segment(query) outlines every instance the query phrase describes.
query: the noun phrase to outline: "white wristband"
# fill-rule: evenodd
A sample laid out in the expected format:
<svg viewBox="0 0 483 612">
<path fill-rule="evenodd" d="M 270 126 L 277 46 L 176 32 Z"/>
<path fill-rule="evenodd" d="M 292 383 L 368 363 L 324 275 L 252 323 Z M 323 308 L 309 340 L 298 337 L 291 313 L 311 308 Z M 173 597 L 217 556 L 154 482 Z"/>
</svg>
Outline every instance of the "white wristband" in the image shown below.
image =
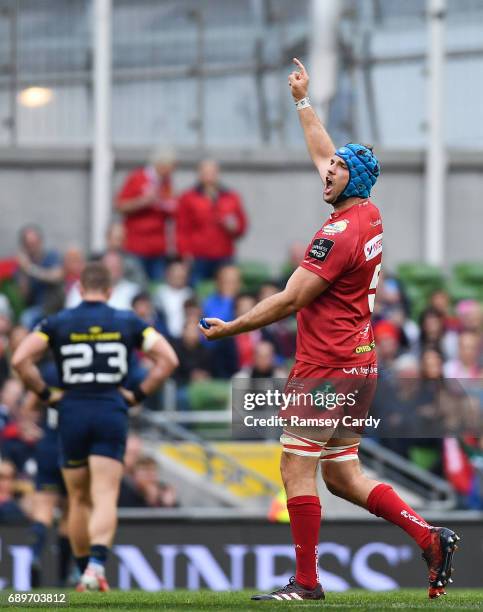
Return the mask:
<svg viewBox="0 0 483 612">
<path fill-rule="evenodd" d="M 300 100 L 296 102 L 295 103 L 296 108 L 297 110 L 301 110 L 305 108 L 307 108 L 311 106 L 309 97 L 305 97 Z"/>
</svg>

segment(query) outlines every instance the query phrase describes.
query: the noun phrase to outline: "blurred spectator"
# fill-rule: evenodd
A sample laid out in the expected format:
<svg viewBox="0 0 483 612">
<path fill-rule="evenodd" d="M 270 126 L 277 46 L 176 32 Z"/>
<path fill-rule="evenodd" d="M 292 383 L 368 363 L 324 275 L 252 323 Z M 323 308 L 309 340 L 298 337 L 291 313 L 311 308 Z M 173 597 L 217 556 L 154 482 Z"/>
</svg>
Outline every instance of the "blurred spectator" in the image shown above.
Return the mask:
<svg viewBox="0 0 483 612">
<path fill-rule="evenodd" d="M 7 426 L 16 419 L 18 410 L 23 394 L 23 389 L 22 385 L 18 379 L 10 378 L 3 383 L 0 394 L 0 452 L 2 447 L 4 433 Z"/>
<path fill-rule="evenodd" d="M 140 318 L 162 334 L 166 334 L 166 326 L 164 321 L 154 307 L 152 298 L 148 292 L 141 292 L 135 296 L 132 302 L 132 309 Z"/>
<path fill-rule="evenodd" d="M 0 313 L 0 336 L 7 337 L 10 333 L 12 326 L 12 321 L 10 316 L 3 314 Z"/>
<path fill-rule="evenodd" d="M 446 378 L 463 379 L 475 379 L 480 378 L 483 374 L 480 361 L 481 357 L 481 335 L 476 332 L 467 330 L 461 333 L 459 337 L 458 346 L 458 354 L 457 358 L 447 362 L 444 367 L 444 373 Z"/>
<path fill-rule="evenodd" d="M 121 222 L 117 221 L 113 221 L 108 227 L 106 231 L 106 251 L 117 251 L 122 252 L 124 248 L 125 238 L 125 230 L 124 226 Z"/>
<path fill-rule="evenodd" d="M 421 379 L 429 381 L 440 381 L 443 377 L 443 365 L 444 363 L 442 354 L 439 351 L 429 348 L 424 350 L 421 356 Z"/>
<path fill-rule="evenodd" d="M 456 316 L 451 313 L 451 299 L 449 293 L 444 289 L 436 289 L 431 295 L 429 301 L 429 307 L 437 311 L 443 317 L 446 330 L 458 330 L 458 321 Z"/>
<path fill-rule="evenodd" d="M 296 317 L 292 315 L 265 327 L 261 330 L 264 339 L 274 344 L 277 356 L 281 359 L 292 359 L 295 353 L 296 347 L 296 334 L 297 330 Z M 258 301 L 261 301 L 279 292 L 281 287 L 275 281 L 271 281 L 261 285 L 258 295 Z"/>
<path fill-rule="evenodd" d="M 16 419 L 20 407 L 24 392 L 23 386 L 18 378 L 9 378 L 3 385 L 0 392 L 0 412 L 3 416 L 4 423 L 12 421 Z"/>
<path fill-rule="evenodd" d="M 219 178 L 220 171 L 218 163 L 212 160 L 205 160 L 200 163 L 198 170 L 198 184 L 180 197 L 177 220 L 177 232 L 178 252 L 182 256 L 193 260 L 192 281 L 195 285 L 202 280 L 212 278 L 221 266 L 232 262 L 235 251 L 235 241 L 245 234 L 247 222 L 243 206 L 239 195 L 221 184 Z"/>
<path fill-rule="evenodd" d="M 418 350 L 420 333 L 419 327 L 416 322 L 408 317 L 402 305 L 395 305 L 385 311 L 385 320 L 392 323 L 399 328 L 401 335 L 400 339 L 401 349 L 405 351 L 407 350 L 417 354 Z"/>
<path fill-rule="evenodd" d="M 419 345 L 421 353 L 428 349 L 432 349 L 440 352 L 444 352 L 444 339 L 445 331 L 444 316 L 437 310 L 433 308 L 428 308 L 422 312 L 419 323 L 420 331 Z"/>
<path fill-rule="evenodd" d="M 436 289 L 431 295 L 429 301 L 428 309 L 435 311 L 440 314 L 443 320 L 444 328 L 445 333 L 442 342 L 443 353 L 446 359 L 452 358 L 456 357 L 458 344 L 458 333 L 461 328 L 461 324 L 456 315 L 451 313 L 451 299 L 449 293 L 443 289 Z"/>
<path fill-rule="evenodd" d="M 174 507 L 178 506 L 176 491 L 171 485 L 160 482 L 159 468 L 157 462 L 151 457 L 145 456 L 139 458 L 133 467 L 132 478 L 126 481 L 126 485 L 121 492 L 119 500 L 119 505 L 123 507 Z"/>
<path fill-rule="evenodd" d="M 381 376 L 392 376 L 391 370 L 395 360 L 400 351 L 400 345 L 401 333 L 399 327 L 388 321 L 379 321 L 374 327 L 374 334 L 377 350 L 378 362 Z"/>
<path fill-rule="evenodd" d="M 241 369 L 250 368 L 254 363 L 255 348 L 262 339 L 262 331 L 258 329 L 253 331 L 237 335 L 234 339 L 236 345 L 238 358 L 238 364 Z M 235 306 L 235 318 L 244 315 L 256 305 L 256 298 L 249 294 L 245 293 L 237 296 Z"/>
<path fill-rule="evenodd" d="M 280 291 L 280 286 L 275 280 L 271 280 L 264 283 L 260 286 L 257 298 L 259 302 L 265 299 L 274 295 Z"/>
<path fill-rule="evenodd" d="M 20 290 L 28 307 L 22 314 L 21 323 L 30 329 L 46 314 L 54 310 L 58 305 L 60 284 L 63 278 L 63 271 L 61 258 L 57 250 L 45 250 L 42 232 L 37 226 L 29 225 L 21 229 L 19 236 L 19 251 L 17 257 L 19 267 L 18 280 Z"/>
<path fill-rule="evenodd" d="M 23 388 L 20 382 L 17 378 L 9 378 L 10 374 L 10 359 L 19 344 L 29 333 L 28 329 L 20 325 L 11 328 L 8 338 L 4 336 L 0 336 L 0 388 L 2 389 L 0 397 L 2 402 L 4 401 L 3 396 L 11 398 L 13 394 L 20 402 L 23 392 Z M 13 405 L 18 402 L 14 400 L 9 402 Z"/>
<path fill-rule="evenodd" d="M 228 265 L 220 268 L 217 273 L 216 278 L 216 291 L 205 299 L 203 306 L 203 316 L 208 317 L 215 317 L 226 321 L 233 320 L 235 313 L 235 300 L 240 291 L 241 283 L 240 269 L 232 265 Z"/>
<path fill-rule="evenodd" d="M 0 524 L 4 524 L 22 522 L 27 518 L 15 498 L 15 484 L 16 472 L 15 465 L 11 462 L 7 460 L 0 460 Z"/>
<path fill-rule="evenodd" d="M 117 210 L 122 214 L 125 231 L 125 238 L 124 247 L 127 252 L 137 257 L 142 265 L 148 278 L 153 281 L 159 281 L 163 276 L 168 250 L 169 239 L 167 222 L 175 214 L 177 203 L 172 186 L 172 176 L 176 162 L 174 151 L 158 150 L 152 155 L 151 162 L 148 166 L 136 170 L 129 174 L 115 200 Z"/>
<path fill-rule="evenodd" d="M 392 322 L 400 331 L 400 348 L 403 350 L 408 350 L 416 353 L 418 348 L 419 333 L 419 329 L 417 324 L 408 317 L 409 305 L 401 284 L 395 277 L 381 273 L 378 286 L 377 297 L 373 314 L 373 322 L 376 323 L 382 320 Z"/>
<path fill-rule="evenodd" d="M 4 317 L 8 319 L 11 319 L 12 315 L 12 311 L 10 303 L 6 295 L 0 293 L 0 316 Z"/>
<path fill-rule="evenodd" d="M 391 347 L 390 356 L 391 354 L 390 368 L 385 367 L 379 379 L 374 400 L 371 409 L 371 415 L 382 420 L 377 434 L 383 436 L 378 441 L 385 446 L 403 456 L 408 456 L 408 450 L 411 444 L 411 440 L 407 439 L 409 432 L 414 432 L 415 413 L 417 402 L 416 396 L 419 385 L 419 361 L 413 354 L 404 354 L 394 359 L 394 337 L 383 328 L 382 342 L 384 351 Z"/>
<path fill-rule="evenodd" d="M 305 257 L 305 253 L 307 249 L 307 245 L 302 242 L 295 242 L 290 245 L 288 255 L 288 260 L 283 264 L 282 269 L 282 281 L 284 285 L 288 279 L 299 266 Z"/>
<path fill-rule="evenodd" d="M 196 298 L 192 297 L 185 301 L 183 308 L 185 320 L 185 325 L 189 321 L 194 321 L 197 325 L 202 315 L 202 311 L 201 307 L 197 301 Z"/>
<path fill-rule="evenodd" d="M 35 471 L 35 445 L 42 436 L 42 431 L 37 424 L 34 417 L 30 411 L 25 410 L 21 407 L 11 410 L 9 414 L 14 414 L 15 418 L 10 420 L 3 429 L 1 437 L 1 442 L 2 456 L 14 463 L 18 472 L 28 478 L 32 477 Z M 4 406 L 8 405 L 4 399 L 5 395 L 2 391 L 2 402 Z"/>
<path fill-rule="evenodd" d="M 10 372 L 10 368 L 9 363 L 7 358 L 8 344 L 8 339 L 5 335 L 0 335 L 0 387 L 4 384 L 8 377 Z"/>
<path fill-rule="evenodd" d="M 111 307 L 122 309 L 131 309 L 133 298 L 142 291 L 138 285 L 128 280 L 124 276 L 124 265 L 122 255 L 116 251 L 109 251 L 104 254 L 102 261 L 108 269 L 111 275 L 112 283 L 112 293 L 108 303 Z M 72 308 L 78 306 L 82 300 L 79 289 L 79 285 L 77 282 L 71 289 L 66 297 L 65 308 Z"/>
<path fill-rule="evenodd" d="M 124 472 L 127 477 L 132 477 L 134 469 L 136 463 L 142 455 L 142 445 L 143 447 L 142 438 L 138 434 L 134 433 L 129 433 L 126 442 L 126 446 L 124 458 Z"/>
<path fill-rule="evenodd" d="M 469 331 L 479 333 L 482 331 L 483 315 L 482 307 L 480 303 L 474 300 L 461 300 L 456 307 L 456 312 L 461 331 Z"/>
<path fill-rule="evenodd" d="M 175 339 L 172 343 L 180 362 L 179 366 L 174 373 L 173 378 L 179 385 L 184 386 L 194 381 L 205 379 L 211 377 L 212 372 L 211 353 L 206 344 L 201 341 L 201 336 L 198 329 L 198 319 L 192 319 L 187 321 L 184 327 L 181 338 Z"/>
<path fill-rule="evenodd" d="M 483 437 L 468 436 L 459 440 L 453 439 L 449 439 L 445 440 L 445 461 L 448 479 L 458 493 L 462 494 L 462 501 L 465 508 L 476 510 L 483 510 Z M 456 472 L 455 465 L 461 468 Z"/>
<path fill-rule="evenodd" d="M 377 294 L 377 298 L 374 311 L 374 315 L 377 320 L 381 318 L 386 319 L 390 317 L 390 313 L 395 309 L 399 310 L 402 309 L 406 317 L 409 312 L 409 304 L 402 285 L 397 278 L 382 271 L 379 278 Z"/>
<path fill-rule="evenodd" d="M 245 367 L 236 374 L 236 377 L 241 378 L 249 378 L 253 379 L 262 378 L 283 378 L 287 376 L 287 371 L 283 368 L 277 367 L 276 362 L 276 355 L 274 346 L 271 342 L 265 341 L 260 341 L 254 348 L 253 364 L 249 367 Z"/>
<path fill-rule="evenodd" d="M 146 275 L 142 266 L 138 258 L 128 253 L 124 250 L 125 236 L 125 229 L 122 223 L 115 221 L 110 224 L 106 232 L 106 247 L 105 252 L 116 251 L 122 255 L 124 265 L 125 275 L 126 279 L 144 287 L 146 283 Z"/>
<path fill-rule="evenodd" d="M 409 455 L 413 462 L 421 467 L 441 476 L 443 469 L 442 457 L 443 449 L 441 437 L 430 437 L 426 438 L 420 437 L 422 432 L 434 432 L 436 423 L 442 419 L 437 412 L 445 385 L 443 373 L 443 355 L 434 348 L 427 348 L 422 353 L 420 359 L 420 386 L 415 418 L 417 436 L 410 444 Z"/>
<path fill-rule="evenodd" d="M 126 279 L 124 275 L 124 264 L 122 256 L 119 252 L 112 251 L 105 254 L 102 260 L 104 264 L 110 272 L 113 285 L 111 297 L 109 299 L 108 304 L 114 308 L 127 309 L 131 308 L 132 301 L 136 295 L 140 292 L 140 287 L 136 284 Z"/>
<path fill-rule="evenodd" d="M 165 283 L 158 287 L 154 294 L 154 300 L 156 307 L 163 316 L 166 323 L 167 329 L 170 337 L 175 338 L 179 338 L 182 334 L 185 321 L 184 305 L 187 300 L 192 297 L 192 290 L 188 285 L 188 281 L 189 271 L 187 263 L 182 261 L 174 261 L 168 265 L 166 272 L 166 278 Z"/>
<path fill-rule="evenodd" d="M 71 246 L 64 252 L 63 265 L 64 272 L 63 276 L 64 280 L 64 290 L 67 295 L 73 286 L 79 284 L 80 277 L 85 265 L 85 257 L 83 251 L 77 247 Z"/>
<path fill-rule="evenodd" d="M 216 317 L 225 320 L 230 320 L 234 318 L 235 314 L 235 302 L 240 290 L 241 283 L 240 270 L 235 266 L 230 265 L 221 267 L 217 273 L 216 284 L 216 292 L 207 297 L 203 304 L 203 316 L 208 317 Z M 231 378 L 239 369 L 237 348 L 234 338 L 231 337 L 209 343 L 203 341 L 209 346 L 212 356 L 213 371 L 215 376 L 220 378 L 227 379 Z"/>
</svg>

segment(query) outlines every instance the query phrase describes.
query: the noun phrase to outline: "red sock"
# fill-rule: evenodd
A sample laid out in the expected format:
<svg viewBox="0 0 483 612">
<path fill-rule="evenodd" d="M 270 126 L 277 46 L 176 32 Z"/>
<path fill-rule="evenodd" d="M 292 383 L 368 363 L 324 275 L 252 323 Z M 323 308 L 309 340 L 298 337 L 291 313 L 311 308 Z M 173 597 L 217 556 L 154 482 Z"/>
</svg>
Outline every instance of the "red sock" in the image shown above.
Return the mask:
<svg viewBox="0 0 483 612">
<path fill-rule="evenodd" d="M 316 496 L 308 496 L 296 496 L 288 500 L 287 505 L 290 518 L 290 522 L 296 554 L 296 581 L 305 588 L 312 589 L 318 584 L 318 557 L 317 550 L 321 517 L 321 507 L 319 498 Z"/>
<path fill-rule="evenodd" d="M 384 484 L 378 484 L 370 493 L 367 502 L 367 508 L 371 513 L 384 519 L 400 527 L 408 533 L 423 550 L 429 546 L 431 539 L 430 525 L 398 496 L 391 486 Z"/>
</svg>

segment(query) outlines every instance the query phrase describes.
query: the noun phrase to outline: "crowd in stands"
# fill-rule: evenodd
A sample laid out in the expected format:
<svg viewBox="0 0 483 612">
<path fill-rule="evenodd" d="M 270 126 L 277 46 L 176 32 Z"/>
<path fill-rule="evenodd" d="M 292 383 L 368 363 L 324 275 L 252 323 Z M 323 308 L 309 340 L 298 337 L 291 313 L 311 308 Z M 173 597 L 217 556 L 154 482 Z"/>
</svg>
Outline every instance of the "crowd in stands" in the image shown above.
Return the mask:
<svg viewBox="0 0 483 612">
<path fill-rule="evenodd" d="M 372 410 L 373 416 L 381 416 L 386 426 L 378 439 L 381 443 L 409 459 L 417 465 L 449 480 L 460 497 L 461 506 L 483 510 L 483 488 L 480 483 L 482 466 L 479 457 L 483 456 L 483 439 L 481 435 L 483 388 L 482 334 L 483 314 L 481 301 L 473 299 L 464 299 L 453 303 L 447 290 L 442 287 L 432 290 L 416 317 L 401 283 L 395 276 L 382 277 L 378 291 L 373 321 L 379 368 L 379 382 Z"/>
<path fill-rule="evenodd" d="M 10 360 L 16 346 L 43 318 L 65 307 L 76 307 L 81 301 L 79 286 L 81 271 L 88 260 L 101 260 L 109 270 L 113 281 L 113 289 L 109 304 L 116 308 L 131 309 L 167 337 L 183 356 L 183 368 L 176 375 L 180 408 L 190 409 L 184 390 L 190 382 L 220 376 L 227 379 L 238 370 L 236 348 L 232 343 L 222 346 L 214 360 L 205 343 L 201 343 L 197 328 L 202 302 L 197 298 L 195 287 L 202 282 L 213 283 L 213 308 L 222 301 L 232 313 L 239 290 L 239 271 L 234 265 L 236 240 L 244 234 L 247 223 L 242 202 L 238 194 L 221 183 L 219 165 L 213 160 L 204 160 L 199 164 L 198 178 L 194 186 L 182 194 L 174 194 L 172 177 L 176 162 L 169 151 L 155 153 L 149 165 L 129 173 L 115 198 L 112 224 L 107 230 L 104 252 L 90 253 L 76 246 L 69 246 L 62 252 L 45 241 L 42 228 L 29 224 L 19 229 L 17 253 L 0 263 L 0 522 L 13 522 L 33 517 L 35 478 L 38 457 L 36 451 L 45 435 L 46 420 L 45 411 L 29 410 L 28 394 L 11 370 Z M 153 458 L 142 454 L 138 437 L 130 436 L 126 450 L 125 475 L 119 501 L 120 506 L 149 507 L 172 507 L 178 504 L 176 491 L 169 485 L 161 483 L 158 465 Z M 142 377 L 144 368 L 150 366 L 139 353 L 133 365 L 134 374 Z M 52 360 L 49 355 L 41 364 L 42 374 L 52 369 Z M 157 398 L 147 398 L 146 407 L 159 408 Z M 214 286 L 213 277 L 219 271 L 218 290 Z"/>
<path fill-rule="evenodd" d="M 17 255 L 0 263 L 0 522 L 29 515 L 29 498 L 35 466 L 35 447 L 43 433 L 37 417 L 24 409 L 25 391 L 12 373 L 9 360 L 16 345 L 44 317 L 64 307 L 74 307 L 80 302 L 79 277 L 86 260 L 95 258 L 103 261 L 110 271 L 114 284 L 110 305 L 130 309 L 170 339 L 181 361 L 175 374 L 177 410 L 195 410 L 192 389 L 214 381 L 229 381 L 234 377 L 266 378 L 287 376 L 293 361 L 296 337 L 296 322 L 294 316 L 256 331 L 208 344 L 199 333 L 198 324 L 201 315 L 229 320 L 253 307 L 256 303 L 278 291 L 304 256 L 304 245 L 293 244 L 279 273 L 254 274 L 236 256 L 236 242 L 247 230 L 247 219 L 240 196 L 220 181 L 220 168 L 213 159 L 200 163 L 196 185 L 181 195 L 174 191 L 175 159 L 170 152 L 156 153 L 149 165 L 130 173 L 114 199 L 114 219 L 107 232 L 105 252 L 91 254 L 71 245 L 62 252 L 45 242 L 41 228 L 31 225 L 20 229 Z M 373 320 L 381 379 L 387 388 L 376 396 L 374 411 L 403 432 L 408 421 L 432 420 L 430 405 L 443 389 L 449 390 L 449 380 L 482 380 L 482 305 L 477 299 L 463 299 L 454 303 L 443 286 L 433 291 L 416 314 L 401 280 L 386 273 L 380 280 Z M 456 448 L 443 436 L 406 439 L 380 435 L 380 442 L 425 468 L 451 480 L 461 497 L 461 506 L 483 508 L 483 490 L 479 491 L 483 448 L 483 438 L 460 438 Z M 142 454 L 138 437 L 130 437 L 126 457 L 126 474 L 119 503 L 139 507 L 177 506 L 176 491 L 161 482 L 156 463 Z M 449 453 L 460 453 L 465 468 L 452 474 Z M 399 382 L 416 379 L 421 383 L 415 390 Z M 137 368 L 149 367 L 141 355 L 137 355 Z M 159 397 L 148 408 L 164 409 Z"/>
</svg>

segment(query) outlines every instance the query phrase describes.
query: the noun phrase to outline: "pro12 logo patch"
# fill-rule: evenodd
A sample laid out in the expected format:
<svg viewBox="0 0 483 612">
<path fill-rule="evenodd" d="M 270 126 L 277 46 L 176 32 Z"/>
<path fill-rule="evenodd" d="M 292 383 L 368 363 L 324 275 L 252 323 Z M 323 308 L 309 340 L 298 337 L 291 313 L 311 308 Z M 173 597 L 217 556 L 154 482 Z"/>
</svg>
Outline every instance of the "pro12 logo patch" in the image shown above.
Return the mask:
<svg viewBox="0 0 483 612">
<path fill-rule="evenodd" d="M 313 258 L 323 262 L 326 259 L 334 245 L 334 241 L 327 239 L 323 238 L 319 238 L 314 240 L 308 255 Z"/>
</svg>

